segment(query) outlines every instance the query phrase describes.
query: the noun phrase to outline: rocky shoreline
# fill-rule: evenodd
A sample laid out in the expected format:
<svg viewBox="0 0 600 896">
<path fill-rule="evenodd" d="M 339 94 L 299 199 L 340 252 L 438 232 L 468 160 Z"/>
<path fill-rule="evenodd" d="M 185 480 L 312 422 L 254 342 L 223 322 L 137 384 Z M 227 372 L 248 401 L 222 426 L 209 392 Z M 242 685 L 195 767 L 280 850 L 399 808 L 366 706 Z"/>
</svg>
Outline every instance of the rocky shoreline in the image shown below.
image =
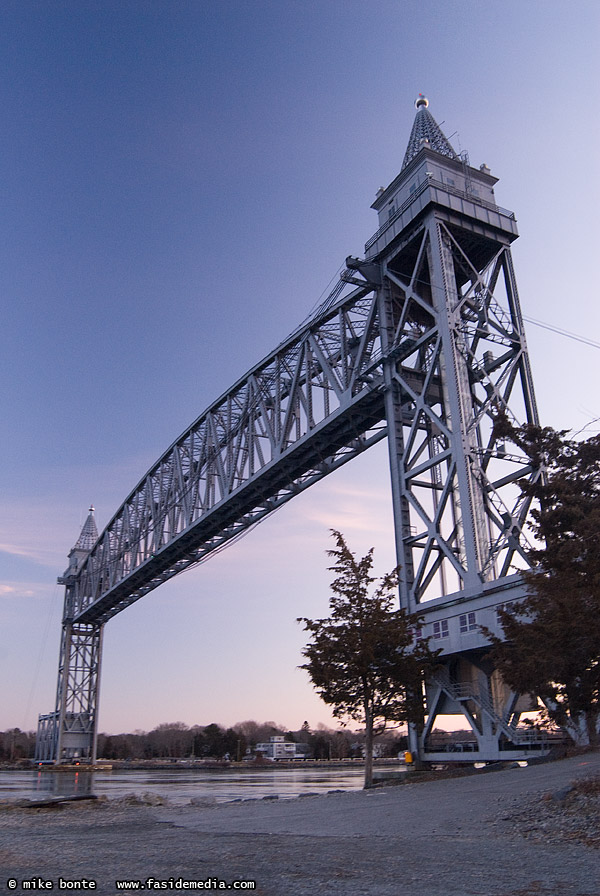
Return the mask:
<svg viewBox="0 0 600 896">
<path fill-rule="evenodd" d="M 559 844 L 569 842 L 577 842 L 596 849 L 600 849 L 600 775 L 570 784 L 556 791 L 543 794 L 540 799 L 502 815 L 501 820 L 514 824 L 524 838 L 549 844 Z"/>
</svg>

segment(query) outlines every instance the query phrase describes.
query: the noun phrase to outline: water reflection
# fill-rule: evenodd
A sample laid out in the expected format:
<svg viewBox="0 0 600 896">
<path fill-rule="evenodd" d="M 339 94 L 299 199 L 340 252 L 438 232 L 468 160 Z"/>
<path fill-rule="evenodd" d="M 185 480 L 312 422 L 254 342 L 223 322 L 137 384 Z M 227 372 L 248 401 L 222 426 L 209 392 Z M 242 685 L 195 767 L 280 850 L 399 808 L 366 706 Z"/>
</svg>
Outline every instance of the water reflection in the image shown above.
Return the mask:
<svg viewBox="0 0 600 896">
<path fill-rule="evenodd" d="M 35 776 L 34 793 L 41 798 L 86 795 L 94 793 L 93 787 L 94 781 L 94 772 L 88 771 L 70 770 L 57 773 L 58 772 L 38 771 L 34 772 Z"/>
<path fill-rule="evenodd" d="M 42 799 L 92 794 L 113 799 L 133 794 L 139 797 L 149 794 L 162 798 L 175 805 L 184 805 L 193 800 L 211 800 L 222 802 L 240 799 L 259 799 L 267 797 L 292 798 L 308 793 L 322 793 L 332 790 L 354 790 L 362 788 L 364 771 L 360 766 L 347 768 L 239 769 L 124 770 L 118 769 L 92 772 L 78 769 L 55 772 L 50 770 L 0 771 L 0 800 L 15 799 Z"/>
</svg>

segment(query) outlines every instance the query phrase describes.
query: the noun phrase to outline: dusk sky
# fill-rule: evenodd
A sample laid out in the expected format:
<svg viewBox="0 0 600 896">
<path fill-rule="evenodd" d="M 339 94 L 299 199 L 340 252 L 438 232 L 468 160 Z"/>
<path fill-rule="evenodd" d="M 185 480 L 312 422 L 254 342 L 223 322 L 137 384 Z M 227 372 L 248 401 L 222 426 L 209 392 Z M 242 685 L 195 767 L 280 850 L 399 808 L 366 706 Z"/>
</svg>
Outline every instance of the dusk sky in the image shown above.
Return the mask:
<svg viewBox="0 0 600 896">
<path fill-rule="evenodd" d="M 5 0 L 0 5 L 0 227 L 2 426 L 0 477 L 0 727 L 36 728 L 38 713 L 54 709 L 63 591 L 56 583 L 93 502 L 100 531 L 153 462 L 206 407 L 291 332 L 329 291 L 347 255 L 364 255 L 364 244 L 379 225 L 370 203 L 400 170 L 420 91 L 456 151 L 468 150 L 474 168 L 485 161 L 498 178 L 498 204 L 516 211 L 520 237 L 513 250 L 523 314 L 600 344 L 598 286 L 600 6 L 596 0 L 507 0 L 494 4 L 469 0 Z M 294 500 L 229 549 L 143 598 L 106 625 L 100 698 L 100 730 L 115 733 L 176 721 L 200 725 L 271 720 L 293 729 L 334 723 L 299 666 L 306 635 L 295 618 L 328 615 L 330 527 L 340 528 L 357 554 L 375 546 L 376 573 L 395 566 L 386 444 L 382 443 Z M 529 323 L 527 334 L 541 420 L 546 425 L 591 433 L 599 431 L 598 349 Z"/>
</svg>

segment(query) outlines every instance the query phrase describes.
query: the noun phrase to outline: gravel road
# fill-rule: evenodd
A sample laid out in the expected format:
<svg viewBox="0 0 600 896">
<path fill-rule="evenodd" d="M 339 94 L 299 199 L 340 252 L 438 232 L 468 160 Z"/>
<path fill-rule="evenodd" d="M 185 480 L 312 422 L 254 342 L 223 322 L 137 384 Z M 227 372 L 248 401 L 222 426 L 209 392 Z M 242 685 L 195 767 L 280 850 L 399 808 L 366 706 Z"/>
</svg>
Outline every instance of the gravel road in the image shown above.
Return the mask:
<svg viewBox="0 0 600 896">
<path fill-rule="evenodd" d="M 600 752 L 555 762 L 458 778 L 299 798 L 183 807 L 141 804 L 132 799 L 71 803 L 48 809 L 4 808 L 0 813 L 0 892 L 23 892 L 23 881 L 35 882 L 34 888 L 67 891 L 86 889 L 107 896 L 120 892 L 116 880 L 166 881 L 163 891 L 181 890 L 183 881 L 203 881 L 202 890 L 218 890 L 218 882 L 256 881 L 253 891 L 261 896 L 343 896 L 586 896 L 600 896 L 600 796 L 581 797 L 567 791 L 572 782 L 600 775 Z M 159 889 L 147 883 L 146 890 Z"/>
</svg>

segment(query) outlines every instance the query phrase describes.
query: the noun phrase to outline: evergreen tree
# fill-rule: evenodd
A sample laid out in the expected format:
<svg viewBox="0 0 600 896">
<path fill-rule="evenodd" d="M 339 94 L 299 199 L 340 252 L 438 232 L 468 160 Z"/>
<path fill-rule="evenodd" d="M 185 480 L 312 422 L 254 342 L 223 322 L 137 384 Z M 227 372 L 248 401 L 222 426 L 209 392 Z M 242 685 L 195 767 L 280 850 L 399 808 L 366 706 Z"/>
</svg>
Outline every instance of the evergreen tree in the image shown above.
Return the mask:
<svg viewBox="0 0 600 896">
<path fill-rule="evenodd" d="M 365 787 L 372 785 L 373 737 L 384 730 L 389 722 L 422 725 L 424 712 L 423 691 L 424 672 L 433 662 L 435 656 L 423 641 L 415 641 L 415 630 L 419 625 L 419 617 L 393 608 L 397 590 L 397 569 L 382 577 L 372 593 L 369 588 L 377 581 L 372 575 L 373 549 L 359 561 L 353 556 L 340 532 L 331 530 L 337 546 L 326 553 L 334 558 L 334 564 L 330 569 L 335 575 L 331 588 L 330 618 L 313 620 L 304 618 L 298 620 L 311 635 L 311 641 L 302 652 L 308 661 L 303 665 L 324 702 L 333 707 L 333 715 L 341 720 L 348 717 L 365 724 Z"/>
<path fill-rule="evenodd" d="M 534 528 L 540 547 L 532 552 L 533 569 L 523 574 L 530 591 L 524 602 L 506 608 L 499 613 L 505 636 L 504 642 L 486 631 L 494 645 L 494 658 L 506 682 L 519 693 L 531 693 L 542 700 L 548 718 L 567 732 L 575 743 L 597 745 L 600 710 L 600 434 L 585 440 L 568 439 L 566 433 L 529 425 L 518 429 L 512 428 L 506 419 L 499 419 L 496 428 L 498 436 L 509 438 L 527 454 L 534 469 L 541 469 L 542 476 L 522 484 L 522 491 L 535 499 Z"/>
</svg>

